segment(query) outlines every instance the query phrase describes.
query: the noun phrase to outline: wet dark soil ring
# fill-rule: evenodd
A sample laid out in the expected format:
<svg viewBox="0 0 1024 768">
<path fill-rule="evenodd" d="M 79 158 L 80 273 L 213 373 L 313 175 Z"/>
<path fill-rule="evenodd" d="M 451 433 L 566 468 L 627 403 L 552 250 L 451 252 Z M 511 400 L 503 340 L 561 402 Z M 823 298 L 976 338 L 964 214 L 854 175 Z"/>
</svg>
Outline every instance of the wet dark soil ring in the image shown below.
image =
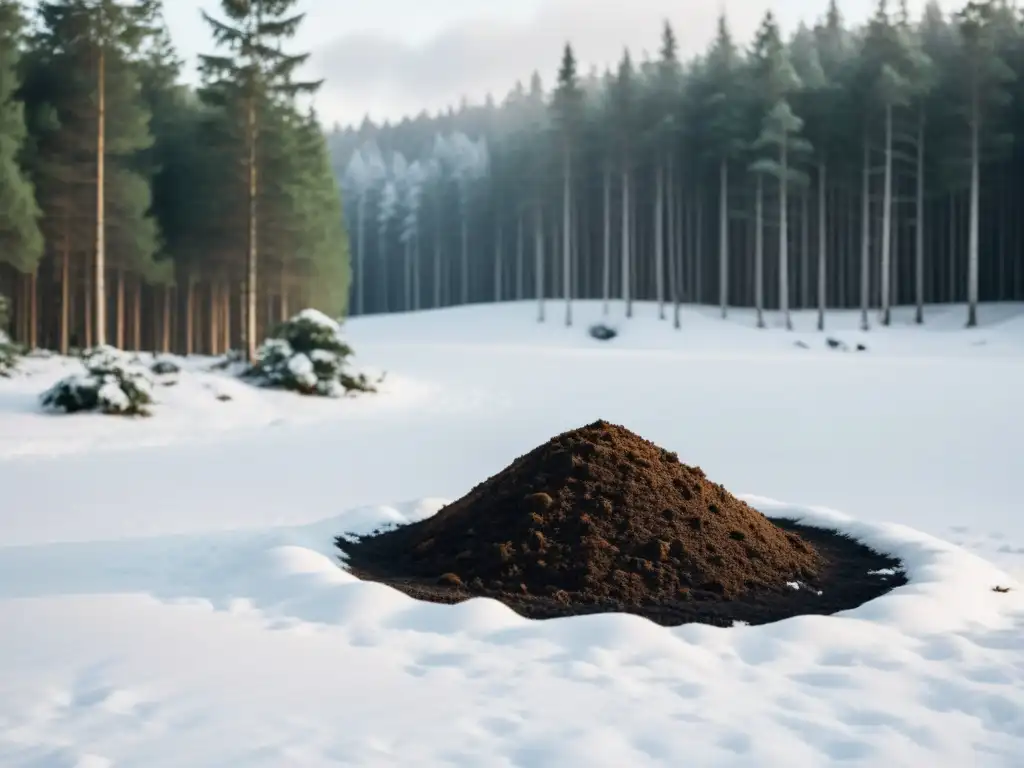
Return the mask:
<svg viewBox="0 0 1024 768">
<path fill-rule="evenodd" d="M 752 589 L 726 599 L 719 595 L 694 591 L 688 600 L 653 601 L 637 604 L 605 599 L 584 599 L 567 592 L 549 596 L 510 591 L 472 588 L 453 579 L 448 583 L 435 579 L 415 578 L 397 571 L 390 560 L 377 555 L 373 548 L 361 547 L 358 541 L 339 539 L 338 544 L 346 556 L 349 570 L 360 579 L 386 584 L 416 599 L 436 603 L 453 604 L 475 597 L 487 597 L 498 600 L 526 618 L 541 619 L 611 612 L 636 614 L 666 627 L 695 622 L 726 627 L 738 622 L 754 625 L 773 622 L 801 615 L 828 615 L 855 608 L 907 583 L 900 560 L 875 551 L 842 532 L 799 524 L 787 519 L 769 518 L 783 530 L 797 534 L 823 557 L 825 563 L 813 580 L 789 583 L 784 589 Z"/>
</svg>

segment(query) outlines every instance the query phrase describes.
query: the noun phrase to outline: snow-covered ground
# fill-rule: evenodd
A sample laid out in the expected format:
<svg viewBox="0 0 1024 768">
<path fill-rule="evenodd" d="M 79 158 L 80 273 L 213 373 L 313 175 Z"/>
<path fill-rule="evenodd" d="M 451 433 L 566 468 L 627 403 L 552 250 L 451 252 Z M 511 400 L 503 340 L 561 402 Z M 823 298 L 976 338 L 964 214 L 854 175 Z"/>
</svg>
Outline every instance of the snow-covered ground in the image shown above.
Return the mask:
<svg viewBox="0 0 1024 768">
<path fill-rule="evenodd" d="M 827 335 L 866 352 L 829 350 L 811 315 L 796 315 L 797 331 L 755 331 L 746 311 L 721 321 L 713 309 L 684 311 L 678 333 L 647 304 L 626 324 L 617 305 L 610 316 L 623 334 L 607 344 L 588 339 L 585 326 L 601 316 L 598 304 L 576 305 L 576 326 L 563 328 L 564 306 L 549 303 L 549 322 L 539 326 L 529 303 L 353 320 L 347 328 L 361 363 L 390 372 L 382 395 L 326 402 L 255 390 L 191 360 L 176 386 L 159 389 L 161 402 L 151 419 L 49 416 L 35 411 L 34 396 L 75 364 L 57 359 L 29 361 L 30 374 L 0 384 L 0 766 L 12 768 L 374 766 L 1020 766 L 1024 758 L 1024 521 L 1019 493 L 1024 425 L 1024 306 L 982 307 L 982 328 L 962 331 L 964 308 L 931 308 L 925 328 L 913 327 L 902 309 L 893 328 L 860 334 L 855 313 L 830 316 Z M 491 600 L 448 606 L 419 604 L 381 585 L 359 582 L 335 565 L 333 535 L 427 515 L 551 435 L 599 418 L 619 422 L 672 450 L 766 511 L 839 524 L 866 541 L 905 558 L 911 584 L 842 616 L 798 618 L 762 627 L 666 629 L 617 614 L 530 623 Z"/>
</svg>

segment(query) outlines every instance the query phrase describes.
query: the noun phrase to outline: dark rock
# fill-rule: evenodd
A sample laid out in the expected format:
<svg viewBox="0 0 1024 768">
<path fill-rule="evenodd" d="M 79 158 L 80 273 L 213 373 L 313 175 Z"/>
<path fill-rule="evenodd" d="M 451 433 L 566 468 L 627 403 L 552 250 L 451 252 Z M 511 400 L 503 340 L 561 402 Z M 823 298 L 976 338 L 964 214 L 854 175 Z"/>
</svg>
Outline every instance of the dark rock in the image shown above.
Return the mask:
<svg viewBox="0 0 1024 768">
<path fill-rule="evenodd" d="M 601 323 L 590 326 L 589 331 L 589 335 L 593 338 L 598 340 L 605 341 L 615 338 L 618 334 L 615 329 Z"/>
</svg>

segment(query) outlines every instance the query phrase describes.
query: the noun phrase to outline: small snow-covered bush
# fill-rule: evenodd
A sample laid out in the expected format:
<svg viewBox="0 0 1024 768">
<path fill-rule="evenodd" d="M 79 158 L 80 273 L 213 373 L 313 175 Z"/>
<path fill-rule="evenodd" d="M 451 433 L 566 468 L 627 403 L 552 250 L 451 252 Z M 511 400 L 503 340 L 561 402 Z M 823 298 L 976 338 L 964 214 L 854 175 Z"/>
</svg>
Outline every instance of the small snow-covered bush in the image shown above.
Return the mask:
<svg viewBox="0 0 1024 768">
<path fill-rule="evenodd" d="M 148 406 L 152 404 L 153 382 L 148 370 L 134 363 L 121 351 L 108 346 L 102 346 L 87 351 L 81 356 L 85 372 L 66 377 L 41 395 L 41 400 L 44 407 L 71 413 L 82 412 L 98 412 L 117 415 L 149 415 Z"/>
<path fill-rule="evenodd" d="M 154 374 L 160 376 L 165 376 L 180 373 L 181 369 L 179 364 L 173 359 L 169 357 L 159 357 L 150 365 L 150 371 Z"/>
<path fill-rule="evenodd" d="M 267 339 L 258 351 L 257 361 L 243 374 L 264 386 L 285 389 L 309 395 L 338 396 L 351 391 L 373 392 L 374 388 L 363 374 L 351 375 L 344 370 L 347 360 L 354 353 L 342 337 L 340 324 L 317 310 L 305 309 L 278 327 L 271 338 Z"/>
</svg>

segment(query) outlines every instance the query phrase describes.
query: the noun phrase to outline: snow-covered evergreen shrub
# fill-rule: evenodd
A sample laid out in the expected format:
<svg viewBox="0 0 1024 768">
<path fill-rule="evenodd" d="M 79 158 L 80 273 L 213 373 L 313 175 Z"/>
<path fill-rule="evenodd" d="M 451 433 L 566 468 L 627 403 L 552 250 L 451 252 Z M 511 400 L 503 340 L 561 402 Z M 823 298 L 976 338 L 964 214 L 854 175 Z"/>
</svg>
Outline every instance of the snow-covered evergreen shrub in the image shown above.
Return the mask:
<svg viewBox="0 0 1024 768">
<path fill-rule="evenodd" d="M 163 376 L 180 373 L 181 369 L 179 364 L 173 359 L 169 357 L 159 357 L 150 365 L 150 370 L 154 375 Z"/>
<path fill-rule="evenodd" d="M 271 338 L 267 339 L 258 351 L 257 360 L 244 374 L 264 386 L 285 389 L 309 395 L 338 396 L 350 391 L 373 392 L 374 388 L 363 374 L 351 375 L 344 370 L 347 359 L 353 351 L 343 339 L 340 324 L 317 310 L 305 309 L 278 327 Z"/>
<path fill-rule="evenodd" d="M 117 415 L 149 415 L 148 406 L 152 404 L 153 381 L 147 369 L 134 363 L 121 351 L 108 346 L 101 346 L 84 352 L 81 359 L 85 369 L 84 373 L 74 374 L 63 379 L 41 395 L 41 400 L 44 407 L 71 413 L 82 412 L 98 412 Z"/>
</svg>

